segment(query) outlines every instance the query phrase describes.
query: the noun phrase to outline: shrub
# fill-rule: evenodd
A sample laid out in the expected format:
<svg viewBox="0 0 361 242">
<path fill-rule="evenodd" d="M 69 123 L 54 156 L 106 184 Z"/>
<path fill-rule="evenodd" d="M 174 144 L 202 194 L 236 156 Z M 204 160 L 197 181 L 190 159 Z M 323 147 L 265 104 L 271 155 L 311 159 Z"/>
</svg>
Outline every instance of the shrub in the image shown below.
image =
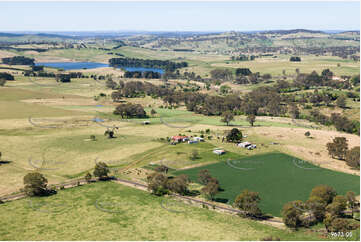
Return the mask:
<svg viewBox="0 0 361 242">
<path fill-rule="evenodd" d="M 6 79 L 0 78 L 0 86 L 5 86 L 5 85 L 7 81 Z"/>
<path fill-rule="evenodd" d="M 330 223 L 328 225 L 327 230 L 330 232 L 343 232 L 343 233 L 351 231 L 352 229 L 351 223 L 346 219 L 342 218 L 333 218 L 335 219 L 331 219 Z"/>
<path fill-rule="evenodd" d="M 195 160 L 199 158 L 199 152 L 197 150 L 193 150 L 190 155 L 190 158 L 191 160 Z"/>
<path fill-rule="evenodd" d="M 90 183 L 89 182 L 91 181 L 92 177 L 92 176 L 88 171 L 87 173 L 84 178 L 85 178 L 86 182 Z"/>
</svg>

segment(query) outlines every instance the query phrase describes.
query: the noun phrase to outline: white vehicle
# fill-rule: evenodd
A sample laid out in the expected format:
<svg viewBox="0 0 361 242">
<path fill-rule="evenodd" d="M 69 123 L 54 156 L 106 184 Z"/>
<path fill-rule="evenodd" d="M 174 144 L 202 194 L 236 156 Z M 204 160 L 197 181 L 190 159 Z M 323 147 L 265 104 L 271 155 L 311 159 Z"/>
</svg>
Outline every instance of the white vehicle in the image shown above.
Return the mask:
<svg viewBox="0 0 361 242">
<path fill-rule="evenodd" d="M 191 144 L 198 143 L 198 141 L 194 140 L 190 140 L 189 139 L 188 144 Z"/>
</svg>

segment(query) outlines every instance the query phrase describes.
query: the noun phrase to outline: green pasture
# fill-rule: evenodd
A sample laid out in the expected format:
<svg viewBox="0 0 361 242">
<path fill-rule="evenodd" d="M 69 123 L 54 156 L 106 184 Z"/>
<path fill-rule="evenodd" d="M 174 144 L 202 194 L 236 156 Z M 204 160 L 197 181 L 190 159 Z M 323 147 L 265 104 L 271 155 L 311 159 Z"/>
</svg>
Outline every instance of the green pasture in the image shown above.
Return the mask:
<svg viewBox="0 0 361 242">
<path fill-rule="evenodd" d="M 351 175 L 318 167 L 306 162 L 285 154 L 279 153 L 265 154 L 231 160 L 194 168 L 174 172 L 175 175 L 186 174 L 191 178 L 191 180 L 197 182 L 199 172 L 204 169 L 208 169 L 212 175 L 220 181 L 220 185 L 223 191 L 216 195 L 216 200 L 232 204 L 237 195 L 244 189 L 248 189 L 252 191 L 259 192 L 261 199 L 260 207 L 264 212 L 276 216 L 280 216 L 283 205 L 289 201 L 298 200 L 306 201 L 313 187 L 323 184 L 331 186 L 340 194 L 344 194 L 348 191 L 353 191 L 358 195 L 360 188 L 359 176 Z"/>
<path fill-rule="evenodd" d="M 112 240 L 228 240 L 260 240 L 268 236 L 278 237 L 282 240 L 326 240 L 319 234 L 302 230 L 293 232 L 279 229 L 250 220 L 201 208 L 175 202 L 169 198 L 153 196 L 148 193 L 111 182 L 100 182 L 60 191 L 56 195 L 38 198 L 28 198 L 0 204 L 0 219 L 1 223 L 0 234 L 1 240 L 101 240 L 107 241 Z M 172 212 L 162 207 L 184 211 L 180 213 Z"/>
<path fill-rule="evenodd" d="M 240 156 L 232 152 L 228 152 L 224 155 L 220 156 L 212 152 L 217 147 L 209 142 L 202 142 L 193 144 L 182 143 L 175 145 L 171 145 L 165 144 L 165 145 L 136 155 L 130 158 L 136 160 L 141 159 L 143 164 L 148 164 L 151 162 L 157 162 L 157 164 L 162 164 L 174 169 L 182 168 L 187 166 L 196 165 L 204 163 L 212 163 L 227 159 L 235 159 Z M 193 151 L 198 151 L 198 157 L 193 160 L 190 157 Z M 142 160 L 141 157 L 145 157 Z M 189 133 L 184 133 L 187 135 Z"/>
<path fill-rule="evenodd" d="M 185 130 L 192 129 L 192 126 L 199 124 L 217 126 L 222 126 L 230 128 L 235 127 L 239 128 L 242 127 L 251 127 L 245 116 L 235 116 L 234 121 L 230 122 L 229 127 L 223 122 L 221 121 L 222 117 L 218 116 L 207 116 L 199 114 L 194 113 L 189 111 L 177 109 L 155 108 L 153 109 L 158 113 L 154 116 L 150 116 L 150 112 L 152 108 L 145 108 L 145 110 L 149 116 L 148 118 L 136 119 L 129 119 L 129 123 L 141 125 L 143 121 L 148 120 L 153 124 L 164 124 L 175 128 L 179 127 L 179 129 Z M 280 122 L 276 120 L 274 121 L 270 120 L 256 119 L 255 126 L 267 126 L 284 127 L 297 128 L 298 126 L 294 125 L 291 121 L 287 122 Z M 110 113 L 100 112 L 103 110 L 99 109 L 99 110 L 96 114 L 98 117 L 106 119 L 112 119 L 116 123 L 118 119 L 120 123 L 126 120 L 122 120 L 120 116 Z"/>
<path fill-rule="evenodd" d="M 31 99 L 37 99 L 56 98 L 62 96 L 49 92 L 40 92 L 22 89 L 12 88 L 0 88 L 0 119 L 16 119 L 32 117 L 55 117 L 76 115 L 80 115 L 82 114 L 74 111 L 63 110 L 59 108 L 33 103 L 29 103 L 23 102 L 20 100 Z"/>
</svg>

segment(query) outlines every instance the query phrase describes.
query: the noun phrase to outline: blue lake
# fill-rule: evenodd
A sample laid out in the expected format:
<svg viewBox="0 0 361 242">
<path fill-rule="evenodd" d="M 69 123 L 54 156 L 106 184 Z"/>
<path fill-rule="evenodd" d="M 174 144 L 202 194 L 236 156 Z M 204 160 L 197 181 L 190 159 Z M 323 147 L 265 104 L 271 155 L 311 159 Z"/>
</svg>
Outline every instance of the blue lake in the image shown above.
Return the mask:
<svg viewBox="0 0 361 242">
<path fill-rule="evenodd" d="M 43 66 L 55 68 L 60 68 L 66 70 L 71 70 L 82 69 L 86 68 L 87 69 L 91 69 L 103 67 L 109 67 L 109 65 L 108 64 L 93 62 L 39 62 L 34 64 L 37 66 Z M 149 71 L 157 72 L 161 74 L 165 73 L 163 69 L 153 68 L 133 67 L 126 67 L 118 66 L 115 68 L 120 68 L 129 71 L 133 72 L 134 71 L 138 71 L 142 72 Z"/>
<path fill-rule="evenodd" d="M 103 67 L 107 67 L 109 66 L 108 64 L 92 62 L 39 62 L 34 65 L 39 66 L 43 66 L 57 68 L 61 68 L 65 70 L 69 70 L 82 69 L 86 68 L 87 69 L 91 69 Z"/>
</svg>

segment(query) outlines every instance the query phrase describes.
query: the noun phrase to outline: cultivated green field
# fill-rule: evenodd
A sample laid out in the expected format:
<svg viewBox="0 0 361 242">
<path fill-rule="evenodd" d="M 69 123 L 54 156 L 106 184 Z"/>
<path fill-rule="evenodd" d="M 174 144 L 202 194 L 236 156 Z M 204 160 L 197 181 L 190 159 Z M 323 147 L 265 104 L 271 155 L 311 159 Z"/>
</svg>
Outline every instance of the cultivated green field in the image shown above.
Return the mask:
<svg viewBox="0 0 361 242">
<path fill-rule="evenodd" d="M 302 231 L 293 232 L 274 228 L 270 226 L 236 216 L 218 213 L 207 209 L 173 203 L 167 198 L 153 196 L 146 192 L 111 182 L 100 182 L 95 184 L 86 185 L 58 192 L 58 194 L 48 197 L 29 199 L 23 199 L 7 203 L 0 204 L 0 240 L 131 240 L 260 240 L 268 236 L 278 237 L 282 240 L 324 240 L 319 234 Z M 183 212 L 175 213 L 161 207 L 167 208 Z"/>
<path fill-rule="evenodd" d="M 322 184 L 326 184 L 335 188 L 338 194 L 344 194 L 348 191 L 353 191 L 358 195 L 360 189 L 359 176 L 350 175 L 317 167 L 306 162 L 285 154 L 279 153 L 266 154 L 231 160 L 227 162 L 221 162 L 200 167 L 183 170 L 174 172 L 175 175 L 182 174 L 187 174 L 193 181 L 197 182 L 199 170 L 208 169 L 212 175 L 220 181 L 220 185 L 223 191 L 216 195 L 216 199 L 223 202 L 228 202 L 232 204 L 235 198 L 244 189 L 259 192 L 261 199 L 260 207 L 264 212 L 269 213 L 275 216 L 280 216 L 283 205 L 289 201 L 298 200 L 306 201 L 313 187 Z"/>
</svg>

